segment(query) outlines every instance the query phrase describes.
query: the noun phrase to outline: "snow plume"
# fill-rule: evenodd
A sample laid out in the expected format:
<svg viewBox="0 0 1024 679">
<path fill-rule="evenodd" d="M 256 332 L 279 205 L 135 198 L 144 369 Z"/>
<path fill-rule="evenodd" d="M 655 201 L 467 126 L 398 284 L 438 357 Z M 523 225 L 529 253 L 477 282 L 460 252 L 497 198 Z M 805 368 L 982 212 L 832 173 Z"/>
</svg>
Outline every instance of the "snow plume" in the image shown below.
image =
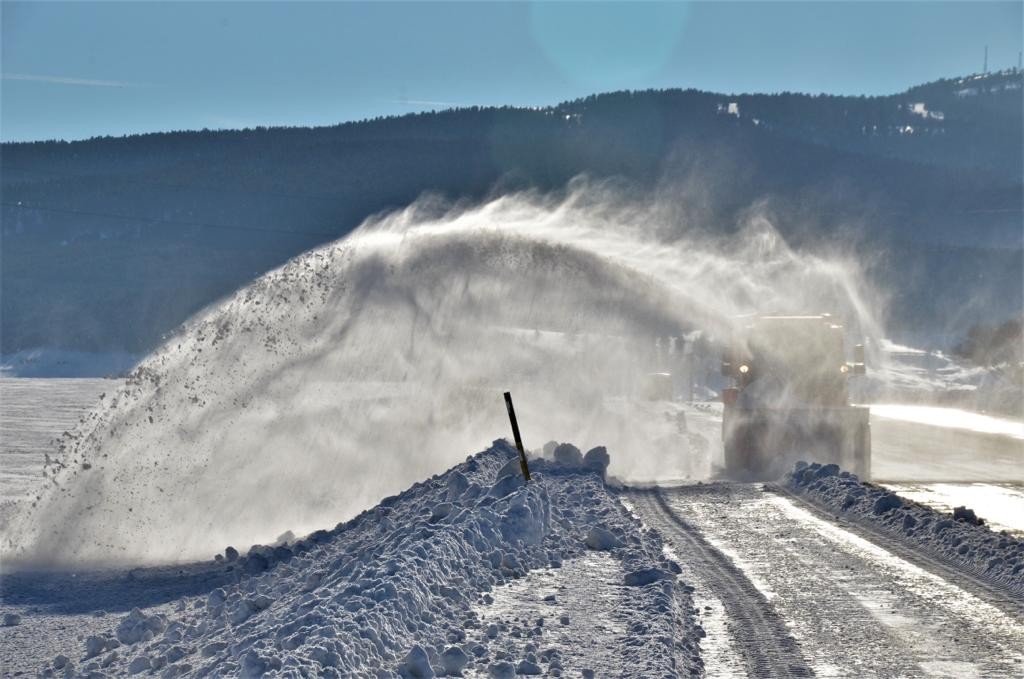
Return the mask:
<svg viewBox="0 0 1024 679">
<path fill-rule="evenodd" d="M 45 489 L 15 524 L 5 547 L 6 554 L 39 563 L 168 560 L 208 557 L 228 544 L 268 541 L 288 530 L 300 533 L 328 526 L 457 461 L 465 450 L 479 448 L 509 429 L 501 393 L 511 389 L 528 448 L 552 439 L 609 446 L 615 475 L 685 474 L 685 432 L 640 398 L 644 376 L 657 368 L 656 339 L 699 331 L 720 336 L 741 312 L 830 310 L 870 326 L 869 293 L 852 262 L 792 251 L 757 209 L 732 236 L 716 236 L 681 218 L 680 206 L 669 199 L 638 201 L 607 185 L 578 180 L 558 195 L 509 194 L 478 205 L 442 205 L 431 199 L 369 221 L 348 237 L 296 258 L 203 312 L 143 363 L 63 444 L 63 456 L 48 468 Z"/>
</svg>

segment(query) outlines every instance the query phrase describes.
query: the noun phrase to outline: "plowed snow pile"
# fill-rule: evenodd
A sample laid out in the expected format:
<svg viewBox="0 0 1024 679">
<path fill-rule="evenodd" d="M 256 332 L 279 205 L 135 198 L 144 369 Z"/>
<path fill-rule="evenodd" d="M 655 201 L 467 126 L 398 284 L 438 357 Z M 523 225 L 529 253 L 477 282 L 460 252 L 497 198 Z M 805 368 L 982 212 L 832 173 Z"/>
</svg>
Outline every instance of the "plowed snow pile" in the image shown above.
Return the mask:
<svg viewBox="0 0 1024 679">
<path fill-rule="evenodd" d="M 990 530 L 966 507 L 957 508 L 952 515 L 941 513 L 923 505 L 905 499 L 881 487 L 862 482 L 854 475 L 839 469 L 837 465 L 806 464 L 800 461 L 784 480 L 786 487 L 824 507 L 829 511 L 885 533 L 924 552 L 933 554 L 985 579 L 999 584 L 1020 596 L 1024 596 L 1024 540 Z"/>
<path fill-rule="evenodd" d="M 55 658 L 43 673 L 61 676 L 116 676 L 155 671 L 162 677 L 221 676 L 413 677 L 536 674 L 579 676 L 588 670 L 628 677 L 676 676 L 700 673 L 699 628 L 687 587 L 677 580 L 678 566 L 665 558 L 658 534 L 645 531 L 606 488 L 602 477 L 609 457 L 599 448 L 584 457 L 572 446 L 562 445 L 551 460 L 532 460 L 533 481 L 525 486 L 515 450 L 500 440 L 489 449 L 338 526 L 276 547 L 255 547 L 242 557 L 229 550 L 221 563 L 235 575 L 236 583 L 197 597 L 188 597 L 151 612 L 135 611 L 112 624 L 109 633 L 90 636 L 76 655 Z M 559 571 L 587 554 L 602 555 L 605 578 L 587 582 L 586 615 L 574 608 L 572 621 L 564 608 L 563 591 L 543 598 L 543 614 L 525 621 L 488 612 L 503 585 L 544 572 L 557 584 Z M 571 644 L 554 631 L 575 623 Z M 618 627 L 599 627 L 594 620 L 615 618 Z M 603 657 L 604 666 L 587 664 L 590 655 Z"/>
</svg>

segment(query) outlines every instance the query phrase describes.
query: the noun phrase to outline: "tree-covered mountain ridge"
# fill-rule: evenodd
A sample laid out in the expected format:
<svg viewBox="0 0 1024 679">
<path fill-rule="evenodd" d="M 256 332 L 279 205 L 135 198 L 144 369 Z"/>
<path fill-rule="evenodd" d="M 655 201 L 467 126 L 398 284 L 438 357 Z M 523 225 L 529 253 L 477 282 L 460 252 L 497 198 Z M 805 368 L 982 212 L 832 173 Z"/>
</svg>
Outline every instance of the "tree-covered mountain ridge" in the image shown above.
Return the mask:
<svg viewBox="0 0 1024 679">
<path fill-rule="evenodd" d="M 461 125 L 469 115 L 491 124 L 529 119 L 542 128 L 559 129 L 623 118 L 658 119 L 658 128 L 715 115 L 825 145 L 917 161 L 947 163 L 1005 174 L 1018 180 L 1022 177 L 1021 154 L 1024 72 L 1016 68 L 998 72 L 943 79 L 909 88 L 904 92 L 882 96 L 809 94 L 786 91 L 768 94 L 726 94 L 690 89 L 630 90 L 596 94 L 546 107 L 472 106 L 347 122 L 325 127 L 260 127 L 231 130 L 176 131 L 88 139 L 78 142 L 52 141 L 4 143 L 3 151 L 25 161 L 69 161 L 62 150 L 68 146 L 77 147 L 70 160 L 78 160 L 77 151 L 92 155 L 104 148 L 124 152 L 126 144 L 141 148 L 186 140 L 254 143 L 278 135 L 300 143 L 314 137 L 322 141 L 371 140 L 406 133 L 428 133 L 431 138 L 455 140 L 473 136 L 474 126 Z M 17 177 L 18 167 L 8 168 Z"/>
<path fill-rule="evenodd" d="M 839 228 L 856 227 L 875 250 L 886 251 L 917 274 L 909 282 L 891 281 L 899 316 L 937 327 L 948 323 L 949 309 L 970 309 L 976 322 L 1019 307 L 1022 182 L 1022 72 L 1015 70 L 937 81 L 893 95 L 870 97 L 793 94 L 731 95 L 689 90 L 626 91 L 595 95 L 549 107 L 472 107 L 380 118 L 325 127 L 173 132 L 62 142 L 7 143 L 0 147 L 2 194 L 1 348 L 4 354 L 36 348 L 145 353 L 194 312 L 296 254 L 342 236 L 372 214 L 405 206 L 425 193 L 472 200 L 515 189 L 560 190 L 576 175 L 623 180 L 639 192 L 665 190 L 686 207 L 687 218 L 712 230 L 731 230 L 752 204 L 767 205 L 781 231 L 794 242 L 827 238 Z M 949 287 L 949 294 L 935 295 L 935 285 Z"/>
</svg>

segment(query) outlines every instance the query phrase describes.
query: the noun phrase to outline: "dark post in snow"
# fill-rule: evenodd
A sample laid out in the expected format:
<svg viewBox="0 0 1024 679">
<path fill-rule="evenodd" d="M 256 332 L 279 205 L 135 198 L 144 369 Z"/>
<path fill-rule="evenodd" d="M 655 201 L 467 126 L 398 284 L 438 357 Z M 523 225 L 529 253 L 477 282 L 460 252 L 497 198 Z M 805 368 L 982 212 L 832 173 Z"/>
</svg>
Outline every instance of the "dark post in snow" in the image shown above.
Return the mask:
<svg viewBox="0 0 1024 679">
<path fill-rule="evenodd" d="M 515 444 L 519 452 L 521 469 L 524 477 L 529 482 L 531 478 L 526 457 L 514 409 L 510 392 L 505 392 L 504 397 L 513 432 Z"/>
</svg>

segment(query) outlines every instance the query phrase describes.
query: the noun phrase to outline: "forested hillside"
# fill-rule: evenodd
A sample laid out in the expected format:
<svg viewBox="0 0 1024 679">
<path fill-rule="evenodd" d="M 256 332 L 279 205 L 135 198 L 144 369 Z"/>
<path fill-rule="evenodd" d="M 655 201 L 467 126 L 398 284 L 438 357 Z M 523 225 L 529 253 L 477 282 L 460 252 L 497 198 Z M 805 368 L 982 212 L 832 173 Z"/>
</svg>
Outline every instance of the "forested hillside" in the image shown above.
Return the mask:
<svg viewBox="0 0 1024 679">
<path fill-rule="evenodd" d="M 343 235 L 372 213 L 406 205 L 425 192 L 469 200 L 520 187 L 557 190 L 577 175 L 620 178 L 637 192 L 678 200 L 689 220 L 714 230 L 730 230 L 753 203 L 763 204 L 789 239 L 809 247 L 841 232 L 877 262 L 875 272 L 893 292 L 895 324 L 948 335 L 947 310 L 974 304 L 974 320 L 992 320 L 1021 309 L 1022 74 L 1016 71 L 932 83 L 887 97 L 843 97 L 784 94 L 734 96 L 687 90 L 610 93 L 540 109 L 470 108 L 342 124 L 334 127 L 178 132 L 83 141 L 6 144 L 2 146 L 2 353 L 38 348 L 145 353 L 193 312 L 301 251 Z"/>
</svg>

